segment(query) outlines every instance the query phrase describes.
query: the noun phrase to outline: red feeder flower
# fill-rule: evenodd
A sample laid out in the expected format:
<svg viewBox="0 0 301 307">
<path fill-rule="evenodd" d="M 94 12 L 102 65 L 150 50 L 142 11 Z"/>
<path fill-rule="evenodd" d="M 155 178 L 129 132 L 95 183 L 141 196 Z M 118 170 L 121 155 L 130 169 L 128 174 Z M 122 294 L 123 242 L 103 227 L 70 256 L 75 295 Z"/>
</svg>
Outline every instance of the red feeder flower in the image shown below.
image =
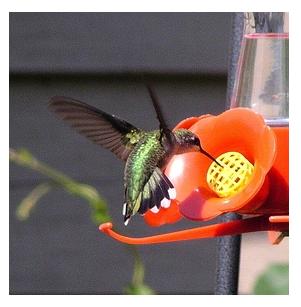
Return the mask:
<svg viewBox="0 0 301 307">
<path fill-rule="evenodd" d="M 178 221 L 183 217 L 179 210 L 179 202 L 176 200 L 172 200 L 169 208 L 165 208 L 161 207 L 158 213 L 154 213 L 150 210 L 145 213 L 144 218 L 147 224 L 155 227 L 160 226 L 166 224 L 170 224 L 174 223 Z"/>
<path fill-rule="evenodd" d="M 254 214 L 267 198 L 269 189 L 269 180 L 266 175 L 270 171 L 276 156 L 276 139 L 274 133 L 265 123 L 261 115 L 257 114 L 249 109 L 241 108 L 235 108 L 227 111 L 218 116 L 210 116 L 196 121 L 189 129 L 193 132 L 198 135 L 206 151 L 210 152 L 213 156 L 217 157 L 226 152 L 238 152 L 244 156 L 254 167 L 253 176 L 243 190 L 236 194 L 226 197 L 219 197 L 208 185 L 206 180 L 207 172 L 211 162 L 208 158 L 199 153 L 191 153 L 175 156 L 168 165 L 165 172 L 173 183 L 177 191 L 177 198 L 180 202 L 180 211 L 185 217 L 195 220 L 207 220 L 227 212 L 249 213 Z M 177 129 L 186 124 L 183 121 Z M 281 213 L 288 212 L 286 207 Z"/>
<path fill-rule="evenodd" d="M 223 213 L 234 212 L 242 214 L 263 215 L 263 216 L 225 223 L 196 228 L 147 238 L 130 238 L 122 236 L 114 232 L 110 223 L 105 224 L 100 226 L 100 230 L 123 242 L 131 244 L 146 244 L 211 237 L 263 230 L 288 231 L 288 163 L 282 159 L 288 159 L 288 138 L 286 134 L 280 138 L 284 131 L 275 131 L 266 125 L 262 116 L 249 109 L 243 108 L 236 108 L 227 111 L 217 116 L 208 115 L 186 119 L 177 125 L 175 129 L 185 128 L 190 130 L 199 136 L 203 148 L 217 159 L 225 167 L 219 169 L 220 173 L 212 176 L 208 173 L 208 169 L 212 169 L 211 161 L 205 156 L 200 153 L 190 153 L 174 156 L 167 166 L 165 173 L 170 179 L 177 191 L 177 200 L 173 202 L 170 208 L 161 208 L 157 215 L 149 211 L 145 216 L 145 221 L 152 226 L 157 226 L 178 221 L 183 216 L 189 219 L 201 221 L 211 219 Z M 234 171 L 248 167 L 248 179 L 238 178 L 239 189 L 236 189 L 236 178 L 228 180 L 229 169 Z M 210 188 L 207 176 L 214 177 L 216 181 Z M 234 160 L 225 161 L 223 157 L 229 153 Z M 218 189 L 212 189 L 216 182 L 220 183 Z M 277 140 L 280 145 L 281 149 L 277 147 Z"/>
</svg>

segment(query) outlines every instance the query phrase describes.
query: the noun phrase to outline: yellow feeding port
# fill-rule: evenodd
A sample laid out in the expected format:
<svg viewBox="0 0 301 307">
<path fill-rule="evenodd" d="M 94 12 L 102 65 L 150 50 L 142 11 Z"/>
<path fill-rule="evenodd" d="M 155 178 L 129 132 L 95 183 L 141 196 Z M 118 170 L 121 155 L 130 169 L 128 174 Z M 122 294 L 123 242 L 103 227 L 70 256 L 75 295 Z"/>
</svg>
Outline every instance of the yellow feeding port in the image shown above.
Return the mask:
<svg viewBox="0 0 301 307">
<path fill-rule="evenodd" d="M 244 188 L 248 183 L 252 175 L 254 170 L 254 166 L 241 154 L 237 152 L 226 152 L 215 159 L 223 166 L 219 166 L 215 161 L 211 164 L 207 172 L 207 182 L 209 186 L 218 196 L 223 197 L 233 196 Z"/>
</svg>

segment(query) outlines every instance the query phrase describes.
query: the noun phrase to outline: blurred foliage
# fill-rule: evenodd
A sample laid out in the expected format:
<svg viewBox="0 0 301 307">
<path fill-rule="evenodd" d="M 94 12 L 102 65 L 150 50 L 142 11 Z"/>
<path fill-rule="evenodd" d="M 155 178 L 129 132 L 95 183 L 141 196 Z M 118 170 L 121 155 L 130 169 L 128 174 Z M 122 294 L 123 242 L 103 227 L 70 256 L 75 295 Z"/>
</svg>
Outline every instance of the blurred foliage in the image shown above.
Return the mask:
<svg viewBox="0 0 301 307">
<path fill-rule="evenodd" d="M 289 294 L 289 264 L 272 264 L 258 277 L 255 283 L 253 291 L 254 294 L 263 295 L 284 295 Z"/>
<path fill-rule="evenodd" d="M 17 209 L 16 215 L 20 220 L 24 220 L 28 218 L 31 212 L 37 204 L 39 200 L 53 188 L 61 188 L 71 195 L 84 199 L 90 205 L 91 211 L 91 220 L 97 225 L 111 220 L 108 210 L 107 204 L 94 187 L 89 185 L 77 182 L 64 174 L 50 167 L 44 163 L 38 160 L 26 149 L 20 149 L 18 150 L 10 149 L 10 154 L 9 156 L 11 161 L 19 165 L 36 171 L 44 175 L 48 178 L 47 182 L 38 185 L 28 196 L 24 198 Z"/>
<path fill-rule="evenodd" d="M 19 220 L 24 221 L 29 218 L 30 215 L 42 197 L 55 188 L 60 188 L 64 190 L 68 193 L 76 197 L 82 198 L 83 200 L 87 201 L 91 209 L 91 219 L 97 226 L 101 224 L 112 220 L 109 214 L 108 206 L 105 201 L 94 187 L 76 181 L 62 173 L 52 168 L 34 157 L 28 150 L 24 149 L 14 150 L 16 149 L 10 149 L 9 155 L 10 161 L 35 171 L 47 177 L 47 181 L 39 184 L 21 201 L 16 211 L 16 215 Z M 129 246 L 129 248 L 132 253 L 134 260 L 134 265 L 132 281 L 124 290 L 125 294 L 154 294 L 154 291 L 144 283 L 144 266 L 136 246 Z"/>
<path fill-rule="evenodd" d="M 124 289 L 124 293 L 130 295 L 152 295 L 156 293 L 151 289 L 151 288 L 144 284 L 137 285 L 131 284 L 129 286 Z"/>
<path fill-rule="evenodd" d="M 124 293 L 126 294 L 135 295 L 146 295 L 155 294 L 153 290 L 145 284 L 144 283 L 144 266 L 142 262 L 141 257 L 137 249 L 135 248 L 136 249 L 131 248 L 130 251 L 133 255 L 134 259 L 134 272 L 132 278 L 132 282 L 124 289 Z"/>
<path fill-rule="evenodd" d="M 21 202 L 17 208 L 16 213 L 17 218 L 22 221 L 28 219 L 33 210 L 40 199 L 51 190 L 52 186 L 50 183 L 42 183 L 35 187 Z"/>
</svg>

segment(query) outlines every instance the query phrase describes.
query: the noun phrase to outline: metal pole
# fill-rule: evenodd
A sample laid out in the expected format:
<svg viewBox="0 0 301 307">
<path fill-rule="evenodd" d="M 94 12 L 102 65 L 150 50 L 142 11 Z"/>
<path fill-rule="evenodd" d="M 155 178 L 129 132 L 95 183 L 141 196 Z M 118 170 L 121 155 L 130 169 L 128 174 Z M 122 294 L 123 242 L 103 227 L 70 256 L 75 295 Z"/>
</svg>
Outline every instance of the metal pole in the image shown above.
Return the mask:
<svg viewBox="0 0 301 307">
<path fill-rule="evenodd" d="M 237 294 L 238 290 L 239 263 L 240 259 L 240 251 L 241 235 L 236 236 L 229 236 L 218 238 L 217 243 L 217 268 L 216 273 L 215 294 L 220 295 L 230 295 Z M 232 25 L 232 32 L 230 45 L 231 54 L 228 69 L 227 94 L 226 101 L 226 108 L 229 109 L 234 85 L 236 71 L 239 55 L 243 30 L 244 17 L 243 13 L 234 13 Z M 220 218 L 220 222 L 226 222 L 237 219 L 240 219 L 240 216 L 233 213 L 224 215 Z"/>
</svg>

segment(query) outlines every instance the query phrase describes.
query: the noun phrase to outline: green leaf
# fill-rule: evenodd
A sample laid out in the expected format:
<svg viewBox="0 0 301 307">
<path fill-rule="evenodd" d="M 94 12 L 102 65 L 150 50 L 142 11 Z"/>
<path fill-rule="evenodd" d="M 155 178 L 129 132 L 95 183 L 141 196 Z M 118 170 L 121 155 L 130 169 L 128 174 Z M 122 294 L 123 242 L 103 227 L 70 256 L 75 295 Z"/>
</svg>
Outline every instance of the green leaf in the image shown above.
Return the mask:
<svg viewBox="0 0 301 307">
<path fill-rule="evenodd" d="M 128 295 L 154 295 L 155 293 L 151 288 L 144 284 L 135 285 L 131 284 L 124 289 L 124 293 Z"/>
<path fill-rule="evenodd" d="M 289 268 L 288 264 L 273 264 L 268 267 L 266 271 L 261 274 L 256 281 L 254 287 L 253 293 L 261 295 L 271 295 L 280 294 L 284 295 L 289 293 Z"/>
<path fill-rule="evenodd" d="M 49 183 L 42 183 L 37 186 L 22 200 L 20 204 L 17 208 L 16 211 L 16 215 L 19 220 L 23 221 L 27 219 L 30 215 L 30 214 L 35 207 L 38 201 L 46 194 L 51 190 L 51 184 Z"/>
<path fill-rule="evenodd" d="M 34 160 L 34 158 L 30 152 L 26 149 L 25 148 L 21 148 L 18 153 L 19 153 L 20 157 L 20 161 L 23 161 L 21 160 L 25 161 L 30 162 Z"/>
</svg>

